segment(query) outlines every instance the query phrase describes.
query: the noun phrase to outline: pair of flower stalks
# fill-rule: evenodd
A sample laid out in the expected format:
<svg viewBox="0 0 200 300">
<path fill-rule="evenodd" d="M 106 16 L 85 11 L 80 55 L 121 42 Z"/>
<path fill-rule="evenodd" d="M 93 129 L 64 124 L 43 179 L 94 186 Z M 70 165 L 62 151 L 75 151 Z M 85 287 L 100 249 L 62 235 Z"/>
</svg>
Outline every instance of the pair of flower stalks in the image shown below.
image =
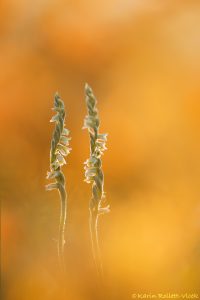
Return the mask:
<svg viewBox="0 0 200 300">
<path fill-rule="evenodd" d="M 85 86 L 86 102 L 88 113 L 84 121 L 84 128 L 88 129 L 90 140 L 90 157 L 85 163 L 85 181 L 92 184 L 92 196 L 89 205 L 90 216 L 89 223 L 92 247 L 93 255 L 96 267 L 99 274 L 102 275 L 102 267 L 98 237 L 98 219 L 99 215 L 109 212 L 109 206 L 103 207 L 104 197 L 105 199 L 104 186 L 104 177 L 102 169 L 102 164 L 101 157 L 106 148 L 107 134 L 99 134 L 99 127 L 100 123 L 96 106 L 97 101 L 91 89 L 87 83 Z M 57 93 L 55 96 L 54 106 L 53 110 L 56 111 L 56 115 L 52 118 L 50 122 L 55 122 L 55 128 L 52 137 L 50 155 L 50 171 L 47 175 L 47 179 L 55 179 L 55 182 L 46 186 L 47 190 L 57 189 L 59 192 L 61 201 L 60 224 L 59 228 L 58 249 L 58 254 L 61 265 L 64 265 L 65 223 L 66 223 L 67 195 L 65 185 L 65 177 L 60 168 L 66 163 L 64 156 L 67 156 L 70 152 L 71 148 L 69 148 L 69 130 L 65 128 L 65 109 L 63 101 L 62 101 Z"/>
</svg>

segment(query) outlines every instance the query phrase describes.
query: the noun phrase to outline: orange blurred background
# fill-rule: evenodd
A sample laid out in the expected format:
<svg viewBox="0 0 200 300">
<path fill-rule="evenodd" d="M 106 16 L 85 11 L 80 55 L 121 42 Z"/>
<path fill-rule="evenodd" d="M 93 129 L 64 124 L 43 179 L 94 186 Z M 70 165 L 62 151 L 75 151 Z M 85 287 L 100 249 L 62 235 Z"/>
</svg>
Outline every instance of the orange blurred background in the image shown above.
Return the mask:
<svg viewBox="0 0 200 300">
<path fill-rule="evenodd" d="M 2 202 L 1 233 L 2 247 L 2 300 L 33 300 L 68 299 L 72 300 L 117 299 L 130 299 L 133 293 L 163 293 L 200 292 L 200 94 L 200 2 L 191 0 L 138 0 L 98 1 L 36 0 L 32 2 L 23 0 L 1 0 L 0 7 L 0 59 L 1 115 L 0 119 L 1 139 L 1 153 L 0 190 Z M 111 207 L 111 213 L 101 217 L 99 224 L 100 243 L 104 267 L 104 289 L 98 285 L 92 258 L 88 224 L 88 204 L 91 193 L 91 187 L 83 182 L 84 177 L 83 162 L 89 157 L 89 141 L 87 132 L 81 130 L 86 112 L 84 93 L 84 82 L 91 84 L 97 97 L 101 124 L 101 132 L 109 132 L 108 148 L 103 159 L 107 200 Z M 73 151 L 68 158 L 68 163 L 64 170 L 67 180 L 68 198 L 68 215 L 66 233 L 66 275 L 63 282 L 59 274 L 56 243 L 58 229 L 60 204 L 57 192 L 46 192 L 44 187 L 47 182 L 45 178 L 49 165 L 49 150 L 53 126 L 49 122 L 52 115 L 53 95 L 57 90 L 65 102 L 67 113 L 66 125 L 71 131 Z"/>
</svg>

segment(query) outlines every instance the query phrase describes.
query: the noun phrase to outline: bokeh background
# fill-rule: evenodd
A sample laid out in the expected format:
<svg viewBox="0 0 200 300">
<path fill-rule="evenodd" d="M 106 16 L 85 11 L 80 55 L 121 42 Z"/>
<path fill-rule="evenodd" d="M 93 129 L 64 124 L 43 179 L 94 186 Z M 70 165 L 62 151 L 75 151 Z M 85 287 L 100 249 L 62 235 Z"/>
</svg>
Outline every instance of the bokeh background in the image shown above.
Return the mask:
<svg viewBox="0 0 200 300">
<path fill-rule="evenodd" d="M 200 292 L 200 96 L 200 2 L 192 0 L 103 0 L 99 1 L 53 0 L 0 0 L 0 96 L 1 106 L 0 129 L 1 133 L 0 162 L 0 189 L 2 208 L 1 225 L 1 246 L 2 300 L 39 300 L 68 299 L 72 300 L 109 299 L 131 299 L 132 293 Z M 101 131 L 109 133 L 108 148 L 103 158 L 107 199 L 111 206 L 111 213 L 101 217 L 99 223 L 100 242 L 104 267 L 104 287 L 98 284 L 92 257 L 88 227 L 88 204 L 91 193 L 90 186 L 84 183 L 83 163 L 89 156 L 89 141 L 87 132 L 81 129 L 86 111 L 84 96 L 84 85 L 86 81 L 92 86 L 97 98 L 101 122 Z M 64 170 L 67 180 L 68 198 L 68 216 L 66 232 L 66 278 L 61 278 L 58 266 L 56 242 L 58 229 L 60 204 L 57 192 L 45 192 L 46 172 L 49 168 L 49 149 L 53 125 L 48 122 L 52 115 L 53 95 L 57 90 L 64 99 L 67 111 L 66 127 L 71 130 L 73 151 L 68 158 L 68 163 Z"/>
</svg>

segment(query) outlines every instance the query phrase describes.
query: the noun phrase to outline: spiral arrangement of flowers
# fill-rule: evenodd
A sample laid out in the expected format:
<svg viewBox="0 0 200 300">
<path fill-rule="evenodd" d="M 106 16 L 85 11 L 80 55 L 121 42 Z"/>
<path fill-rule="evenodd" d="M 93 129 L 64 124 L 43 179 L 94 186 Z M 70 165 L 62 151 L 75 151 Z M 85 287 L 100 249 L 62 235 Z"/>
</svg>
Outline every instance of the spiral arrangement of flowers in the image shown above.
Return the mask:
<svg viewBox="0 0 200 300">
<path fill-rule="evenodd" d="M 56 113 L 49 122 L 55 122 L 55 128 L 52 136 L 50 154 L 50 172 L 47 172 L 47 179 L 54 179 L 54 182 L 46 185 L 46 190 L 50 190 L 57 189 L 60 195 L 61 203 L 60 224 L 59 229 L 58 248 L 58 252 L 59 258 L 62 264 L 64 259 L 65 229 L 66 217 L 67 199 L 67 195 L 65 185 L 65 177 L 61 169 L 61 168 L 66 162 L 65 157 L 70 153 L 71 149 L 69 146 L 69 142 L 71 138 L 69 136 L 69 130 L 65 128 L 65 108 L 64 103 L 57 93 L 56 93 L 54 101 L 54 105 L 53 109 Z"/>
<path fill-rule="evenodd" d="M 101 158 L 103 154 L 106 149 L 107 134 L 100 134 L 99 131 L 100 119 L 99 121 L 97 106 L 96 108 L 97 101 L 90 86 L 87 83 L 85 86 L 86 102 L 88 114 L 85 118 L 84 123 L 84 128 L 88 129 L 89 134 L 90 138 L 90 155 L 89 159 L 85 163 L 85 181 L 92 184 L 92 195 L 89 206 L 90 212 L 90 228 L 92 244 L 94 258 L 98 271 L 102 274 L 102 267 L 98 239 L 98 232 L 97 228 L 98 222 L 98 215 L 109 212 L 109 205 L 103 208 L 103 199 L 105 198 L 104 185 L 104 176 L 102 168 L 102 162 Z"/>
</svg>

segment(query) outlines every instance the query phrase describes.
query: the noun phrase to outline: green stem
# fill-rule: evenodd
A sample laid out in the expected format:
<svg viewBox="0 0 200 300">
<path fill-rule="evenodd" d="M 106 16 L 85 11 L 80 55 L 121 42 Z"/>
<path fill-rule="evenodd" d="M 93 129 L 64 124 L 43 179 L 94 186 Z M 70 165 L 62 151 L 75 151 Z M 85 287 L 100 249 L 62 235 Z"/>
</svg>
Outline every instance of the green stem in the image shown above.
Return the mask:
<svg viewBox="0 0 200 300">
<path fill-rule="evenodd" d="M 89 223 L 91 239 L 93 256 L 94 260 L 98 275 L 101 277 L 102 277 L 103 273 L 102 263 L 101 259 L 101 255 L 99 246 L 98 229 L 98 213 L 92 208 L 90 208 L 90 214 Z"/>
<path fill-rule="evenodd" d="M 63 186 L 60 186 L 59 191 L 61 200 L 60 217 L 59 231 L 58 246 L 58 255 L 60 263 L 61 268 L 64 269 L 64 254 L 65 236 L 65 230 L 66 218 L 67 212 L 66 214 L 67 206 L 67 197 L 65 189 Z"/>
</svg>

